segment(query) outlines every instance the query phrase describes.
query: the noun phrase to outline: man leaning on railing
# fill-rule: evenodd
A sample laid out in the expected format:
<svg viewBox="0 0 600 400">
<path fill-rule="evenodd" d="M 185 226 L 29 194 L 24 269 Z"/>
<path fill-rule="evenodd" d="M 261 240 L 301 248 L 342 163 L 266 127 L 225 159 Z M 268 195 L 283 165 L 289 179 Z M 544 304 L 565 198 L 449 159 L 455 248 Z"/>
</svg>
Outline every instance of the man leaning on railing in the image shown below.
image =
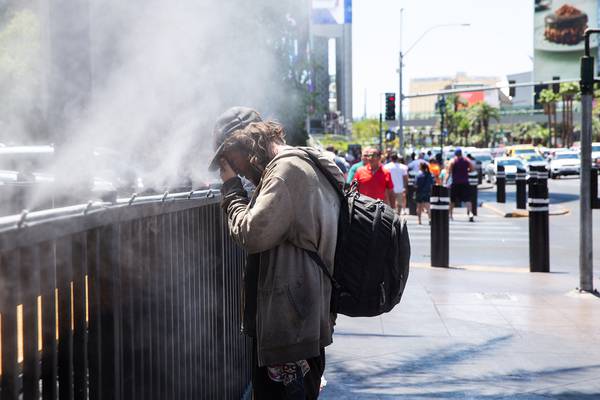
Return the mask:
<svg viewBox="0 0 600 400">
<path fill-rule="evenodd" d="M 335 315 L 330 312 L 331 282 L 305 250 L 316 251 L 332 273 L 336 242 L 339 212 L 339 197 L 305 152 L 309 151 L 343 184 L 343 175 L 332 159 L 314 149 L 308 148 L 299 149 L 285 145 L 283 127 L 274 121 L 263 121 L 256 111 L 245 107 L 235 107 L 225 112 L 218 120 L 214 129 L 215 155 L 209 168 L 213 170 L 220 169 L 223 197 L 222 206 L 227 215 L 230 234 L 249 254 L 244 277 L 244 304 L 242 330 L 253 339 L 253 361 L 252 382 L 254 399 L 314 399 L 318 397 L 321 378 L 325 365 L 324 347 L 331 345 Z M 239 176 L 245 177 L 257 186 L 251 198 L 244 189 Z"/>
</svg>

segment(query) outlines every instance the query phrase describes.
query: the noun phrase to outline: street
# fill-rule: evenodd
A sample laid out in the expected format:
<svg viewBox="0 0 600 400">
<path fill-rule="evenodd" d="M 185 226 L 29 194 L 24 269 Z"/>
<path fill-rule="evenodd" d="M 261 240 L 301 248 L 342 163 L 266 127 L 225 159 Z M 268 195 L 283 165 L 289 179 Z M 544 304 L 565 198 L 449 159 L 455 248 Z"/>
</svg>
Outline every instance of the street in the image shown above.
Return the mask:
<svg viewBox="0 0 600 400">
<path fill-rule="evenodd" d="M 574 290 L 578 283 L 578 178 L 568 178 L 549 182 L 552 212 L 567 214 L 550 216 L 551 273 L 529 273 L 528 218 L 503 218 L 502 213 L 514 210 L 514 185 L 507 186 L 507 203 L 503 206 L 495 203 L 495 189 L 481 190 L 478 196 L 485 206 L 480 208 L 477 223 L 469 223 L 464 209 L 456 209 L 450 227 L 450 268 L 430 268 L 429 225 L 416 225 L 416 217 L 408 217 L 412 249 L 411 274 L 401 303 L 389 313 L 376 318 L 358 318 L 338 317 L 333 345 L 327 348 L 326 386 L 323 392 L 323 399 L 438 399 L 443 398 L 545 400 L 550 399 L 597 399 L 600 391 L 600 330 L 596 324 L 600 316 L 599 298 L 589 294 L 580 294 Z M 595 286 L 600 285 L 597 278 L 600 271 L 599 242 L 596 238 L 594 252 Z M 598 239 L 600 223 L 596 219 L 593 233 Z M 594 210 L 594 217 L 600 220 L 600 213 Z"/>
<path fill-rule="evenodd" d="M 507 201 L 504 205 L 496 203 L 496 194 L 495 187 L 479 191 L 479 201 L 484 205 L 478 209 L 479 215 L 476 223 L 468 223 L 465 208 L 454 209 L 454 221 L 450 221 L 450 264 L 453 266 L 529 268 L 529 241 L 528 218 L 503 218 L 504 212 L 515 210 L 515 185 L 506 185 Z M 578 269 L 579 215 L 579 178 L 569 177 L 556 180 L 549 180 L 550 203 L 553 210 L 568 211 L 565 215 L 550 215 L 550 243 L 551 271 L 577 273 Z M 429 225 L 416 225 L 416 217 L 408 217 L 409 232 L 411 239 L 413 263 L 429 265 L 430 259 Z M 600 212 L 595 211 L 594 236 L 594 263 L 596 271 L 600 270 Z M 491 185 L 481 185 L 486 188 Z M 576 278 L 573 284 L 577 284 Z"/>
</svg>

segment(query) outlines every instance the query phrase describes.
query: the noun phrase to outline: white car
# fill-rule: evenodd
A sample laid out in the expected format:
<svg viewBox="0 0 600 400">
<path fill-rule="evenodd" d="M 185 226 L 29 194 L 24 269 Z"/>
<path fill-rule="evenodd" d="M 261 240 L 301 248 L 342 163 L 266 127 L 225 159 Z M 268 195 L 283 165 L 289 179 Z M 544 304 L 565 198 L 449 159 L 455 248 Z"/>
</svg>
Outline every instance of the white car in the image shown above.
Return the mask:
<svg viewBox="0 0 600 400">
<path fill-rule="evenodd" d="M 471 155 L 473 156 L 475 160 L 481 162 L 481 167 L 484 172 L 486 171 L 488 166 L 492 161 L 493 159 L 490 152 L 486 152 L 479 151 L 475 152 L 472 152 Z"/>
<path fill-rule="evenodd" d="M 556 153 L 550 160 L 549 167 L 549 174 L 552 179 L 555 179 L 560 176 L 565 175 L 580 175 L 580 170 L 581 162 L 578 153 L 573 151 L 564 151 Z"/>
<path fill-rule="evenodd" d="M 548 161 L 542 156 L 538 154 L 530 154 L 519 157 L 522 159 L 522 160 L 528 172 L 531 166 L 535 167 L 542 166 L 547 168 L 548 166 Z"/>
<path fill-rule="evenodd" d="M 497 170 L 498 166 L 504 166 L 506 179 L 506 183 L 514 183 L 516 180 L 517 168 L 521 168 L 526 169 L 521 159 L 516 157 L 497 157 L 490 162 L 485 173 L 486 175 L 486 181 L 489 182 L 495 183 L 496 181 Z"/>
<path fill-rule="evenodd" d="M 595 142 L 593 143 L 592 144 L 592 162 L 593 162 L 598 159 L 600 159 L 600 142 Z"/>
</svg>

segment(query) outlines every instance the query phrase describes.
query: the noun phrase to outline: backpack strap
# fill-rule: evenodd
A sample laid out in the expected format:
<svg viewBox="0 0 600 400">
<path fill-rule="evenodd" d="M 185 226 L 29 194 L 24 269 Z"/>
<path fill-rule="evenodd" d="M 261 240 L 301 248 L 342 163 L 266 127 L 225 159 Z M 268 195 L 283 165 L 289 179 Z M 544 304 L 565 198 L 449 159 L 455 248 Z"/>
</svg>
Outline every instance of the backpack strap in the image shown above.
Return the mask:
<svg viewBox="0 0 600 400">
<path fill-rule="evenodd" d="M 345 196 L 343 191 L 340 187 L 338 182 L 335 178 L 332 173 L 325 168 L 315 156 L 305 149 L 299 149 L 306 153 L 309 158 L 317 169 L 325 176 L 328 181 L 334 188 L 341 200 L 345 200 Z"/>
<path fill-rule="evenodd" d="M 343 191 L 339 186 L 337 181 L 331 172 L 326 169 L 315 156 L 305 149 L 299 149 L 306 153 L 312 163 L 326 178 L 340 198 L 341 202 L 347 201 Z M 314 262 L 321 268 L 325 275 L 329 278 L 332 283 L 333 287 L 337 290 L 341 290 L 341 285 L 335 280 L 329 271 L 326 265 L 319 255 L 315 251 L 311 251 L 306 249 L 305 250 Z"/>
<path fill-rule="evenodd" d="M 333 277 L 329 271 L 327 267 L 321 258 L 316 252 L 305 249 L 304 249 L 315 263 L 321 268 L 325 275 L 329 278 L 332 283 L 333 287 L 338 290 L 342 287 L 341 286 Z"/>
</svg>

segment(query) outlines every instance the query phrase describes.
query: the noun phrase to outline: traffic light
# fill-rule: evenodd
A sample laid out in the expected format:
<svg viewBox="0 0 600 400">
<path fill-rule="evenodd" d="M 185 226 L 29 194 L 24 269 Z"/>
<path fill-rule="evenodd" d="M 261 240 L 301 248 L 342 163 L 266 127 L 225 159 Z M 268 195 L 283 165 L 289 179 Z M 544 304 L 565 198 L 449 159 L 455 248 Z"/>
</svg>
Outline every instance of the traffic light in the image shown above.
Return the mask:
<svg viewBox="0 0 600 400">
<path fill-rule="evenodd" d="M 395 120 L 396 118 L 396 113 L 395 109 L 396 99 L 395 93 L 386 93 L 385 96 L 385 119 L 386 121 Z"/>
<path fill-rule="evenodd" d="M 560 83 L 553 83 L 552 85 L 552 89 L 553 93 L 558 94 L 560 91 Z M 560 76 L 553 76 L 552 80 L 555 81 L 560 81 Z"/>
<path fill-rule="evenodd" d="M 516 81 L 514 80 L 510 80 L 508 81 L 509 85 L 509 95 L 511 97 L 515 97 L 516 93 L 516 87 L 514 87 L 510 86 L 516 84 Z"/>
</svg>

